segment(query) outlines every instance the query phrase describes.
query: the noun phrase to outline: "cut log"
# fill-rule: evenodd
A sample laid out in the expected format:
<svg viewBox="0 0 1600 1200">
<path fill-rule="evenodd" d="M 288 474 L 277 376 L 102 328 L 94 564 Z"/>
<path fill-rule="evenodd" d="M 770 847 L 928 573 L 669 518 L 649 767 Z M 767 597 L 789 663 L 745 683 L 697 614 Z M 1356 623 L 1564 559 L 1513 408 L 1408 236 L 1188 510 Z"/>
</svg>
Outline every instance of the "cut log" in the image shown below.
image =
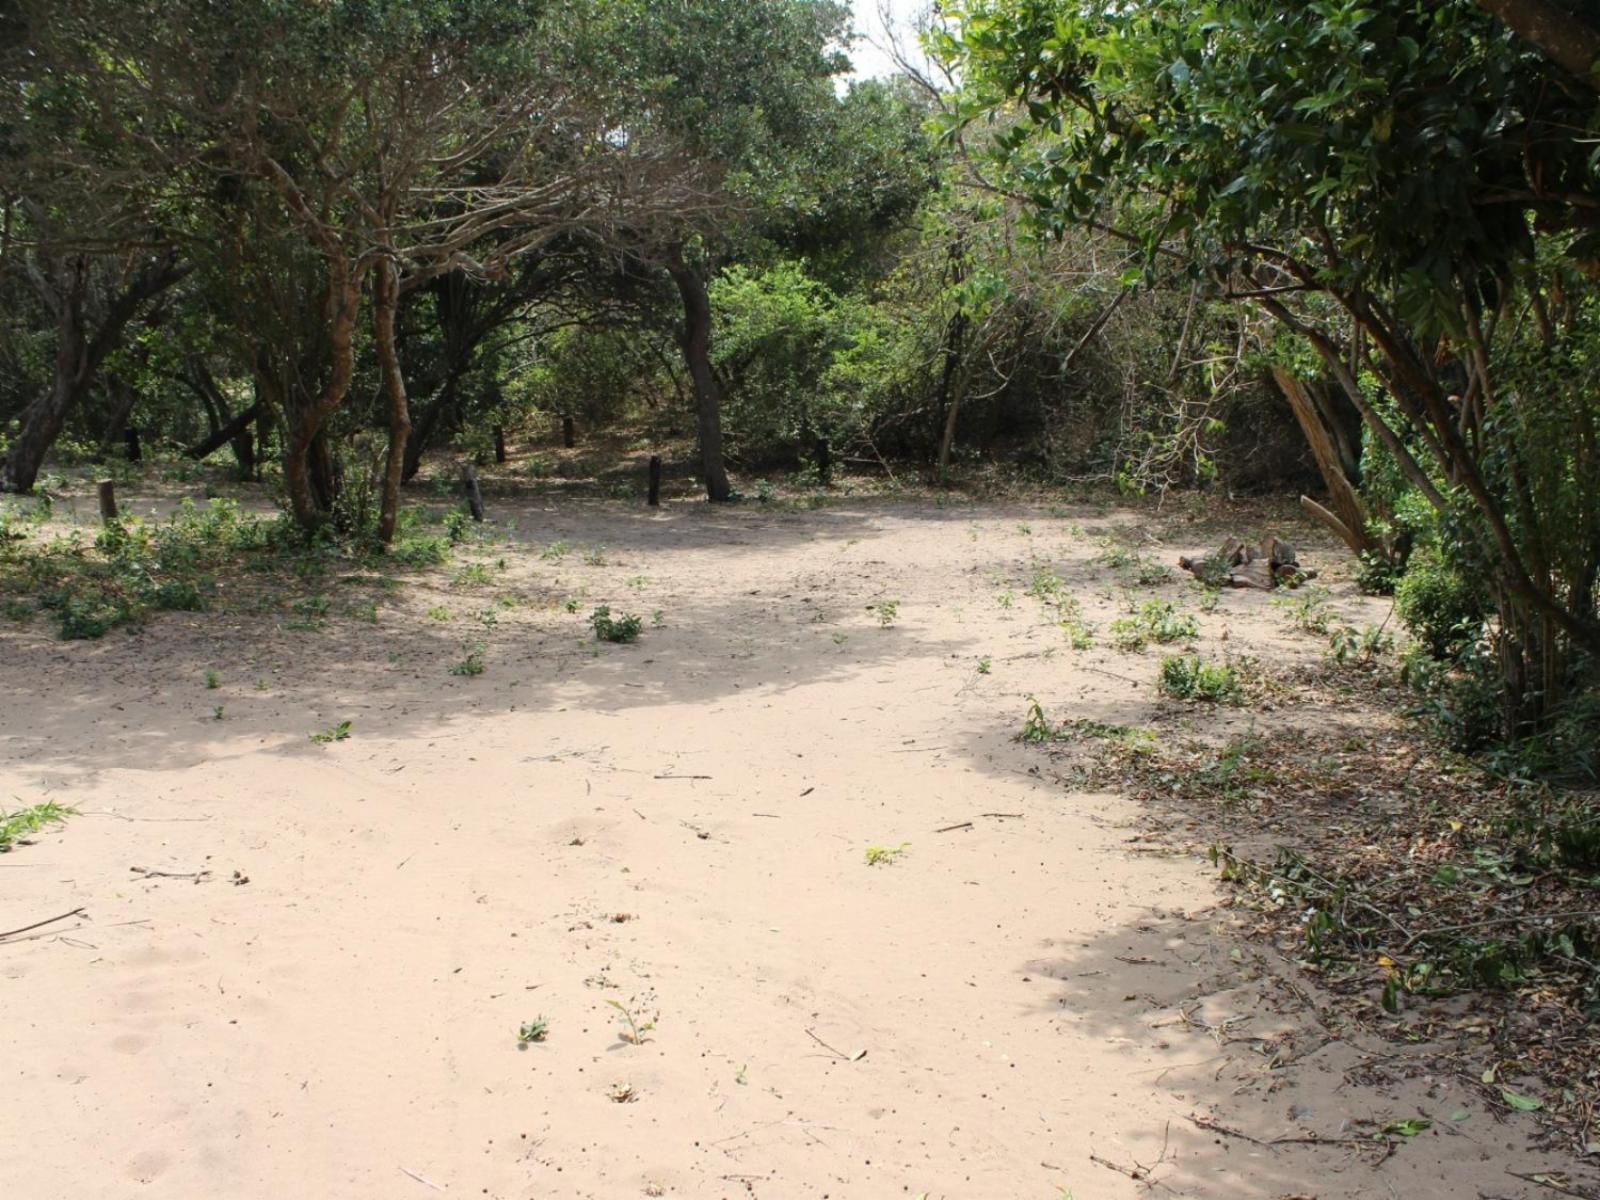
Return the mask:
<svg viewBox="0 0 1600 1200">
<path fill-rule="evenodd" d="M 1295 586 L 1302 580 L 1315 577 L 1316 572 L 1302 569 L 1293 546 L 1269 533 L 1258 547 L 1233 538 L 1226 539 L 1214 554 L 1202 557 L 1179 556 L 1178 565 L 1209 587 L 1227 586 L 1270 590 L 1277 586 Z"/>
</svg>

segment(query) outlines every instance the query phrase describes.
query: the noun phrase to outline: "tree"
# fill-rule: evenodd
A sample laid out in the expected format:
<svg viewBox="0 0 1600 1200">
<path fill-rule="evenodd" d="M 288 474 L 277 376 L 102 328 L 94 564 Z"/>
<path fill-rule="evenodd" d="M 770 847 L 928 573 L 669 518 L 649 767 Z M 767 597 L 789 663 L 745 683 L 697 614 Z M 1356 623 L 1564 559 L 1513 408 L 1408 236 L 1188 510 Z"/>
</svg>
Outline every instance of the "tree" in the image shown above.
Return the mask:
<svg viewBox="0 0 1600 1200">
<path fill-rule="evenodd" d="M 1596 258 L 1600 181 L 1581 131 L 1591 127 L 1594 97 L 1469 3 L 1327 1 L 1290 8 L 1248 0 L 1222 9 L 1194 0 L 1164 0 L 1133 6 L 983 0 L 949 8 L 950 22 L 934 40 L 969 82 L 958 121 L 970 133 L 984 119 L 994 122 L 988 158 L 999 185 L 1026 200 L 1044 229 L 1058 233 L 1074 224 L 1106 229 L 1157 260 L 1192 264 L 1224 298 L 1257 306 L 1313 351 L 1407 480 L 1458 534 L 1495 594 L 1507 733 L 1535 730 L 1574 684 L 1572 670 L 1600 655 L 1596 590 L 1600 537 L 1590 446 L 1600 422 L 1592 396 L 1570 395 L 1556 410 L 1526 406 L 1500 379 L 1517 332 L 1536 324 L 1558 335 L 1557 323 L 1537 319 L 1561 287 L 1535 254 L 1543 243 L 1569 263 Z M 1534 412 L 1573 431 L 1564 446 L 1527 426 Z"/>
</svg>

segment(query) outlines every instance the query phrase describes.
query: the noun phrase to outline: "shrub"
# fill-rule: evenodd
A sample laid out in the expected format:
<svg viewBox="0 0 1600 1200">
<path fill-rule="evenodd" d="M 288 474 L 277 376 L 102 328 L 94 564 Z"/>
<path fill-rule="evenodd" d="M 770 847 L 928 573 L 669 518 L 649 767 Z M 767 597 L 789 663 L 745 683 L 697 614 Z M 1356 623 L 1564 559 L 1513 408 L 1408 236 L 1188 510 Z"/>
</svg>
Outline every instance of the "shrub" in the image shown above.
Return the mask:
<svg viewBox="0 0 1600 1200">
<path fill-rule="evenodd" d="M 1395 585 L 1395 605 L 1400 617 L 1433 658 L 1440 661 L 1452 661 L 1479 639 L 1490 607 L 1489 599 L 1481 584 L 1446 562 L 1436 550 L 1426 549 L 1414 556 L 1405 574 Z"/>
</svg>

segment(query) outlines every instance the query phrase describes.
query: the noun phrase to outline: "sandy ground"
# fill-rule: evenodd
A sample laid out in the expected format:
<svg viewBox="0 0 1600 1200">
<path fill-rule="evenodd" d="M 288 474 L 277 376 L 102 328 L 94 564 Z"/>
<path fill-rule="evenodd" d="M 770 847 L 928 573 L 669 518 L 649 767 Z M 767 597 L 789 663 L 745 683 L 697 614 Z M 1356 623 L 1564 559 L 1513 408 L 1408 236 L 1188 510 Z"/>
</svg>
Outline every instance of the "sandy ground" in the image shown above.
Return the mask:
<svg viewBox="0 0 1600 1200">
<path fill-rule="evenodd" d="M 864 502 L 804 512 L 569 501 L 499 508 L 517 527 L 475 551 L 488 583 L 436 572 L 394 590 L 322 580 L 303 585 L 332 599 L 321 629 L 295 629 L 289 613 L 170 614 L 99 642 L 55 642 L 45 625 L 0 624 L 0 796 L 75 805 L 83 814 L 0 861 L 0 929 L 82 907 L 85 915 L 0 943 L 0 1192 L 9 1200 L 112 1197 L 881 1197 L 1524 1197 L 1539 1189 L 1507 1173 L 1540 1170 L 1519 1129 L 1477 1112 L 1460 1081 L 1406 1076 L 1406 1049 L 1336 1038 L 1227 924 L 1209 867 L 1140 838 L 1141 813 L 1117 796 L 1068 792 L 1015 737 L 1032 693 L 1059 719 L 1140 720 L 1153 711 L 1156 656 L 1070 650 L 1024 590 L 1039 565 L 1060 573 L 1101 631 L 1126 600 L 1090 562 L 1116 514 Z M 1234 593 L 1202 621 L 1206 654 L 1315 655 L 1261 595 Z M 637 645 L 595 645 L 584 619 L 597 603 L 647 618 Z M 1423 1112 L 1435 1126 L 1387 1155 L 1366 1126 Z M 1214 540 L 1199 533 L 1148 548 L 1165 561 Z M 473 643 L 482 643 L 483 676 L 449 674 Z M 378 603 L 377 623 L 339 615 L 352 598 Z M 315 745 L 308 733 L 350 720 L 349 740 Z M 543 1017 L 548 1039 L 519 1049 L 519 1025 Z M 868 847 L 903 848 L 892 864 L 867 866 Z M 868 605 L 899 602 L 888 628 Z"/>
</svg>

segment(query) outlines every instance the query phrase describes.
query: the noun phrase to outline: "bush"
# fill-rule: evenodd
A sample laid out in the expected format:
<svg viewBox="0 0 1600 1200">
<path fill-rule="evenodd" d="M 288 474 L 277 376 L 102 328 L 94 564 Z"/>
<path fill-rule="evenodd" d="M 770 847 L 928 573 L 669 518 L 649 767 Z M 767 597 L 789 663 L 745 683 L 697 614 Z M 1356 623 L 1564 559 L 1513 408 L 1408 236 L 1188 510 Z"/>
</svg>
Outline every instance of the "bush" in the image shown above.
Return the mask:
<svg viewBox="0 0 1600 1200">
<path fill-rule="evenodd" d="M 1482 586 L 1448 563 L 1437 550 L 1425 549 L 1414 556 L 1405 574 L 1395 585 L 1396 612 L 1433 658 L 1439 661 L 1454 661 L 1480 638 L 1491 603 Z"/>
</svg>

